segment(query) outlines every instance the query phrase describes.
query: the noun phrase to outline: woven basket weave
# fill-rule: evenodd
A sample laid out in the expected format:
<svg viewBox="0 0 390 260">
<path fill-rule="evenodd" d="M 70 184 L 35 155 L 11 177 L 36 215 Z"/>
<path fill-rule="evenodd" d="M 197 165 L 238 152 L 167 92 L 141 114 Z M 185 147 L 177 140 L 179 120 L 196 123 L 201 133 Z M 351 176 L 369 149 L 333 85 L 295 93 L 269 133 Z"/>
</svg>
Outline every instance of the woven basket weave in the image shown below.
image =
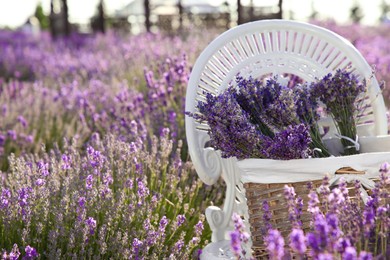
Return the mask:
<svg viewBox="0 0 390 260">
<path fill-rule="evenodd" d="M 280 231 L 286 242 L 288 245 L 288 236 L 292 229 L 292 226 L 289 220 L 288 206 L 284 196 L 284 189 L 285 185 L 289 185 L 290 187 L 294 187 L 296 195 L 302 198 L 304 203 L 303 211 L 301 215 L 302 227 L 305 232 L 309 231 L 310 229 L 311 214 L 307 211 L 308 199 L 308 190 L 307 185 L 309 181 L 303 181 L 305 182 L 285 183 L 264 184 L 260 183 L 244 183 L 244 187 L 246 191 L 246 195 L 249 215 L 249 221 L 251 232 L 253 256 L 257 259 L 268 259 L 268 254 L 265 247 L 264 238 L 264 230 L 265 225 L 263 217 L 264 213 L 263 208 L 263 202 L 267 201 L 269 205 L 269 209 L 272 215 L 270 222 L 273 228 Z M 356 200 L 356 196 L 354 184 L 348 183 L 347 188 L 349 191 L 349 198 L 352 200 Z M 362 172 L 357 172 L 350 168 L 348 169 L 341 169 L 335 173 L 338 174 L 365 174 Z M 321 186 L 323 180 L 319 180 L 315 181 L 312 181 L 312 187 L 315 189 Z M 291 259 L 298 259 L 298 257 L 291 253 Z M 379 179 L 372 179 L 376 182 Z M 389 185 L 386 189 L 390 190 Z M 308 259 L 310 259 L 309 254 L 308 255 Z M 370 194 L 370 191 L 366 191 Z"/>
</svg>

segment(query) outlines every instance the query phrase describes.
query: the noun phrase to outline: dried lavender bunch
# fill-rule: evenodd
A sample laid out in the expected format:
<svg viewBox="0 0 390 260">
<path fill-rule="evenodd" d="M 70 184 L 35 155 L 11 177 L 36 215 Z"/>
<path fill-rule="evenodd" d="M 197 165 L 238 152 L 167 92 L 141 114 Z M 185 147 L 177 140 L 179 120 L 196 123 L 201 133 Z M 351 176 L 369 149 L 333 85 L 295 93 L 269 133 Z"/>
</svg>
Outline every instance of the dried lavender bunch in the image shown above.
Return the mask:
<svg viewBox="0 0 390 260">
<path fill-rule="evenodd" d="M 186 114 L 201 122 L 205 121 L 209 124 L 210 145 L 221 152 L 225 158 L 234 156 L 240 159 L 251 158 L 265 158 L 285 160 L 302 158 L 306 158 L 312 155 L 311 146 L 312 140 L 310 130 L 303 121 L 299 119 L 296 109 L 296 96 L 292 90 L 279 84 L 276 77 L 268 80 L 265 84 L 255 78 L 246 79 L 238 75 L 236 80 L 237 86 L 231 86 L 221 94 L 216 96 L 206 92 L 206 102 L 200 101 L 197 106 L 199 113 L 188 113 Z"/>
<path fill-rule="evenodd" d="M 264 135 L 273 137 L 275 133 L 285 128 L 290 125 L 295 125 L 297 122 L 297 117 L 292 90 L 279 84 L 276 77 L 267 80 L 265 84 L 260 80 L 249 77 L 247 80 L 240 76 L 239 75 L 236 79 L 236 89 L 237 91 L 234 97 L 242 109 L 248 113 L 251 121 Z"/>
<path fill-rule="evenodd" d="M 317 122 L 321 117 L 317 111 L 319 106 L 316 96 L 312 92 L 310 84 L 299 84 L 294 87 L 295 102 L 296 112 L 300 122 L 306 124 L 310 127 L 310 134 L 312 141 L 310 147 L 313 151 L 313 157 L 328 157 L 331 155 L 322 140 L 322 136 L 319 129 Z"/>
<path fill-rule="evenodd" d="M 198 107 L 200 114 L 193 114 L 187 113 L 191 116 L 200 121 L 207 121 L 210 128 L 209 132 L 211 145 L 216 149 L 221 151 L 222 157 L 226 158 L 234 156 L 241 159 L 252 157 L 257 158 L 264 158 L 264 156 L 261 152 L 261 141 L 262 134 L 250 121 L 248 113 L 241 108 L 234 97 L 236 91 L 232 88 L 230 88 L 218 96 L 215 96 L 209 93 L 206 94 L 206 102 L 199 102 Z"/>
<path fill-rule="evenodd" d="M 357 135 L 356 124 L 356 116 L 358 108 L 358 104 L 356 104 L 358 97 L 366 92 L 366 81 L 360 82 L 355 75 L 348 71 L 338 69 L 334 75 L 330 73 L 317 82 L 312 84 L 312 92 L 326 107 L 326 112 L 331 115 L 335 123 L 337 129 L 340 135 L 346 137 L 341 139 L 341 141 L 344 147 L 344 155 L 358 154 L 355 144 L 345 138 L 356 140 Z"/>
<path fill-rule="evenodd" d="M 330 155 L 322 141 L 316 121 L 320 118 L 317 112 L 318 104 L 316 99 L 311 93 L 309 85 L 298 85 L 293 88 L 283 86 L 277 82 L 278 76 L 267 80 L 265 84 L 259 80 L 249 77 L 249 80 L 239 76 L 236 78 L 237 88 L 237 92 L 235 97 L 241 108 L 247 112 L 251 121 L 265 136 L 264 153 L 267 158 L 283 160 L 301 158 L 307 158 L 308 156 L 327 157 Z M 300 124 L 308 125 L 311 128 L 307 128 L 310 134 L 310 138 L 305 137 L 306 128 L 296 126 Z M 293 141 L 299 139 L 301 146 L 297 148 L 297 142 Z M 308 142 L 311 151 L 305 146 Z M 293 137 L 287 140 L 286 136 Z M 283 152 L 286 147 L 288 151 Z M 317 152 L 313 153 L 314 149 Z"/>
<path fill-rule="evenodd" d="M 301 158 L 308 158 L 311 152 L 309 145 L 312 140 L 310 136 L 309 129 L 306 125 L 302 124 L 293 126 L 289 126 L 284 130 L 275 134 L 274 138 L 263 136 L 262 151 L 266 158 L 273 159 L 285 160 Z"/>
</svg>

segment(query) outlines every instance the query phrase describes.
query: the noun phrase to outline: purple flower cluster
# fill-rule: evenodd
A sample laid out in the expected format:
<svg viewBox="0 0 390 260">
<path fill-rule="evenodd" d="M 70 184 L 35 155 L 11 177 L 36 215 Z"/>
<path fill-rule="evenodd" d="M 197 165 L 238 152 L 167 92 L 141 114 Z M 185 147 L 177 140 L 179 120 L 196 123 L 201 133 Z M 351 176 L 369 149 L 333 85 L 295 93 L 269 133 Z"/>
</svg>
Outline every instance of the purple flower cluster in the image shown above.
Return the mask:
<svg viewBox="0 0 390 260">
<path fill-rule="evenodd" d="M 367 86 L 364 79 L 362 83 L 358 79 L 352 72 L 341 70 L 337 70 L 334 75 L 329 74 L 311 85 L 314 94 L 326 107 L 326 112 L 331 115 L 341 136 L 344 136 L 355 140 L 357 135 L 356 124 L 356 116 L 358 112 L 361 113 L 360 106 L 357 102 L 358 98 L 363 98 L 363 95 L 366 91 Z M 359 153 L 350 141 L 345 139 L 341 139 L 346 154 L 354 154 Z"/>
<path fill-rule="evenodd" d="M 273 138 L 265 136 L 262 143 L 262 152 L 266 158 L 273 159 L 285 160 L 301 158 L 308 158 L 310 153 L 309 145 L 312 140 L 310 136 L 309 127 L 303 124 L 293 126 L 289 126 L 285 129 L 275 134 Z"/>
<path fill-rule="evenodd" d="M 198 107 L 201 114 L 196 114 L 192 115 L 196 120 L 207 121 L 210 128 L 209 134 L 210 136 L 210 145 L 216 149 L 221 150 L 222 156 L 226 158 L 234 156 L 238 158 L 259 157 L 263 157 L 260 147 L 261 137 L 261 133 L 254 125 L 250 123 L 248 113 L 242 109 L 234 98 L 235 93 L 234 89 L 231 88 L 220 95 L 214 96 L 208 93 L 206 96 L 206 102 L 200 102 Z"/>
<path fill-rule="evenodd" d="M 306 158 L 312 154 L 311 149 L 312 139 L 309 125 L 298 117 L 296 103 L 296 93 L 291 89 L 280 85 L 275 78 L 267 80 L 265 84 L 256 79 L 250 78 L 237 77 L 235 86 L 231 86 L 217 97 L 207 92 L 205 102 L 199 101 L 198 106 L 199 114 L 188 114 L 198 121 L 205 121 L 209 124 L 210 145 L 221 152 L 223 157 L 230 157 L 234 156 L 240 159 L 249 158 L 265 158 L 287 160 L 291 159 Z"/>
<path fill-rule="evenodd" d="M 249 235 L 245 230 L 245 226 L 241 217 L 241 216 L 236 213 L 233 213 L 232 219 L 234 224 L 234 229 L 230 234 L 230 246 L 232 250 L 234 255 L 239 259 L 247 256 L 247 253 L 244 247 L 242 247 L 243 244 L 247 244 L 249 240 Z"/>
<path fill-rule="evenodd" d="M 390 256 L 388 235 L 390 235 L 390 214 L 389 210 L 390 186 L 389 178 L 390 172 L 386 162 L 381 168 L 381 176 L 367 202 L 364 206 L 358 206 L 355 199 L 350 198 L 344 180 L 337 187 L 328 192 L 323 186 L 320 196 L 322 200 L 326 200 L 326 208 L 319 208 L 321 202 L 315 191 L 311 191 L 309 195 L 309 201 L 307 209 L 312 214 L 312 221 L 310 229 L 304 232 L 298 222 L 300 218 L 298 213 L 302 207 L 295 198 L 295 193 L 293 187 L 285 186 L 285 196 L 287 200 L 290 214 L 290 220 L 293 224 L 293 228 L 289 236 L 285 238 L 289 240 L 288 248 L 291 253 L 299 255 L 302 260 L 305 256 L 309 256 L 315 259 L 375 259 L 386 259 Z M 268 252 L 271 259 L 282 259 L 282 256 L 286 254 L 284 246 L 284 239 L 277 230 L 270 229 L 265 239 Z M 326 179 L 323 183 L 327 183 Z"/>
</svg>

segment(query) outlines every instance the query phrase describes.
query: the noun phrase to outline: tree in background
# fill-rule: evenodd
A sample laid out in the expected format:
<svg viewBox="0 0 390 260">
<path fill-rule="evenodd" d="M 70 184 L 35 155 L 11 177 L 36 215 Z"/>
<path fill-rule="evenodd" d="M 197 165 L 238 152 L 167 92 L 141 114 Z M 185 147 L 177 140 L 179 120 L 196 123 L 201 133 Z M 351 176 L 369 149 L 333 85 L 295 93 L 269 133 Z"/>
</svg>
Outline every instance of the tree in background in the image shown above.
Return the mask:
<svg viewBox="0 0 390 260">
<path fill-rule="evenodd" d="M 278 5 L 279 8 L 278 19 L 282 19 L 283 17 L 283 0 L 279 0 Z"/>
<path fill-rule="evenodd" d="M 242 11 L 242 7 L 241 0 L 237 0 L 237 24 L 239 25 L 243 23 Z"/>
<path fill-rule="evenodd" d="M 38 4 L 35 11 L 34 15 L 38 20 L 40 24 L 40 28 L 44 30 L 48 29 L 49 27 L 49 18 L 48 16 L 44 14 L 43 10 L 42 5 L 43 4 L 39 3 Z"/>
<path fill-rule="evenodd" d="M 100 0 L 98 5 L 97 8 L 97 12 L 95 16 L 91 18 L 91 26 L 94 32 L 98 32 L 105 33 L 106 29 L 106 22 L 104 9 L 104 5 L 103 0 Z"/>
<path fill-rule="evenodd" d="M 49 18 L 50 24 L 50 31 L 53 39 L 56 39 L 59 35 L 63 35 L 68 36 L 70 35 L 71 30 L 68 18 L 68 7 L 67 0 L 51 0 L 50 3 L 50 14 Z"/>
<path fill-rule="evenodd" d="M 57 31 L 55 27 L 55 19 L 54 4 L 54 0 L 51 0 L 50 3 L 50 12 L 49 21 L 51 37 L 54 39 L 58 38 L 57 37 Z"/>
<path fill-rule="evenodd" d="M 147 32 L 150 32 L 151 23 L 150 22 L 150 1 L 148 0 L 144 0 L 144 7 L 145 23 L 145 27 Z"/>
<path fill-rule="evenodd" d="M 67 36 L 71 35 L 70 34 L 70 26 L 68 16 L 69 18 L 68 11 L 68 7 L 67 0 L 62 0 L 63 15 L 64 29 L 64 34 Z"/>
<path fill-rule="evenodd" d="M 178 0 L 177 5 L 178 10 L 179 14 L 179 25 L 180 31 L 183 27 L 183 9 L 182 0 Z"/>
</svg>

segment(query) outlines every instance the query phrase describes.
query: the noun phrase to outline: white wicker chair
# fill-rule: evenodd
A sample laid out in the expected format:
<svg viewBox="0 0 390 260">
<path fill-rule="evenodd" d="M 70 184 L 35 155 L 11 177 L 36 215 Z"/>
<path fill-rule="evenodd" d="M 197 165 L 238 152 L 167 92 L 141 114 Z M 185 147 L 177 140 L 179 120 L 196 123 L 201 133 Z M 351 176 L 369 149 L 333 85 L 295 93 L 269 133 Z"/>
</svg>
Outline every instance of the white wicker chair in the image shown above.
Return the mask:
<svg viewBox="0 0 390 260">
<path fill-rule="evenodd" d="M 295 75 L 306 81 L 312 81 L 338 69 L 348 68 L 361 79 L 370 77 L 372 69 L 352 44 L 342 37 L 326 29 L 306 23 L 283 20 L 263 20 L 238 26 L 227 31 L 211 42 L 201 54 L 194 65 L 189 82 L 186 98 L 186 111 L 195 112 L 197 103 L 205 98 L 205 92 L 217 94 L 224 90 L 235 77 L 239 73 L 244 76 L 260 77 L 266 75 Z M 229 233 L 233 228 L 231 219 L 232 213 L 236 212 L 248 220 L 248 214 L 244 189 L 239 179 L 240 171 L 237 167 L 235 159 L 222 159 L 219 152 L 206 145 L 210 138 L 205 130 L 207 125 L 198 123 L 187 115 L 186 120 L 186 132 L 190 155 L 198 174 L 202 181 L 209 185 L 214 184 L 221 176 L 226 184 L 226 195 L 223 207 L 210 206 L 206 211 L 206 218 L 212 230 L 212 243 L 203 249 L 202 259 L 229 259 Z M 387 134 L 387 123 L 385 105 L 375 76 L 369 83 L 369 97 L 366 101 L 370 108 L 366 111 L 366 115 L 360 122 L 358 129 L 358 135 L 371 136 Z M 323 119 L 320 125 L 332 128 L 332 119 Z M 330 131 L 327 135 L 331 136 L 334 132 Z"/>
</svg>

